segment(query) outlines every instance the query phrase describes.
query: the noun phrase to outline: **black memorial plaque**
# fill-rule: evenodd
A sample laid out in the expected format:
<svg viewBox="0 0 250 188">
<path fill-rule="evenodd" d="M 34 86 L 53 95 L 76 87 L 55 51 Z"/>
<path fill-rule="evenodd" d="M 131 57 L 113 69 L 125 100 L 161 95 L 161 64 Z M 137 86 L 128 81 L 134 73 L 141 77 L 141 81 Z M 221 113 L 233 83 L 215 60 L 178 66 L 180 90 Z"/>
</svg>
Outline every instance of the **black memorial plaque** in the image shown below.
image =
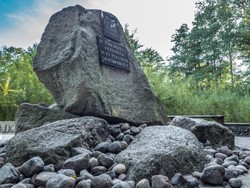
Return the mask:
<svg viewBox="0 0 250 188">
<path fill-rule="evenodd" d="M 115 41 L 120 42 L 120 27 L 117 18 L 110 14 L 102 11 L 101 13 L 102 29 L 105 37 L 106 37 L 110 39 Z"/>
<path fill-rule="evenodd" d="M 101 36 L 98 36 L 97 39 L 99 55 L 99 59 L 100 63 L 106 65 L 123 70 L 130 72 L 130 67 L 128 57 L 128 53 L 126 48 L 118 43 Z"/>
</svg>

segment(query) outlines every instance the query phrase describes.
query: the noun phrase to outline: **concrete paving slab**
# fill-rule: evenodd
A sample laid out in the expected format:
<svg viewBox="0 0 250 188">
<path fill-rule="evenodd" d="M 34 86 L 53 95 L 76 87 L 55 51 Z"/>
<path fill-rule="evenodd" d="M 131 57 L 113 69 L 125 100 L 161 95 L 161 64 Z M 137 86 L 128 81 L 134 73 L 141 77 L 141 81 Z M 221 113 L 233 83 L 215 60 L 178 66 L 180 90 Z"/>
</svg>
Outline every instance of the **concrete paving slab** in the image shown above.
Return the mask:
<svg viewBox="0 0 250 188">
<path fill-rule="evenodd" d="M 242 137 L 236 136 L 235 139 L 235 145 L 240 147 L 244 147 L 250 149 L 250 137 Z"/>
</svg>

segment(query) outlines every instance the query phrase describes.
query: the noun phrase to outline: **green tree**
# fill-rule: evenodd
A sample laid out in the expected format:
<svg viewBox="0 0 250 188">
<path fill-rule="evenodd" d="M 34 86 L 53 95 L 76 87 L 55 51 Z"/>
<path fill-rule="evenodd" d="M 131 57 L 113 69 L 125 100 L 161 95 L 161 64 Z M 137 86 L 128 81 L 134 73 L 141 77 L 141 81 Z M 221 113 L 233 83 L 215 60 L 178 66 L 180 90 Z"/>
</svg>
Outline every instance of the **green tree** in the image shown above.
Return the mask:
<svg viewBox="0 0 250 188">
<path fill-rule="evenodd" d="M 3 47 L 0 53 L 0 115 L 0 120 L 13 120 L 14 115 L 17 108 L 21 103 L 36 103 L 43 102 L 49 104 L 53 101 L 52 97 L 50 94 L 41 83 L 33 71 L 32 65 L 33 61 L 36 51 L 36 45 L 25 50 L 21 48 L 9 47 Z"/>
<path fill-rule="evenodd" d="M 201 83 L 205 83 L 209 86 L 212 84 L 226 83 L 230 81 L 232 86 L 235 86 L 235 79 L 238 78 L 239 69 L 237 69 L 237 62 L 241 61 L 239 54 L 241 54 L 243 48 L 239 48 L 242 45 L 247 48 L 247 45 L 243 45 L 242 38 L 244 38 L 239 36 L 248 35 L 249 31 L 245 28 L 249 28 L 249 24 L 245 21 L 250 19 L 245 12 L 240 9 L 238 4 L 244 7 L 247 3 L 249 5 L 249 1 L 243 0 L 241 2 L 234 0 L 204 0 L 196 2 L 197 10 L 193 24 L 193 28 L 189 30 L 186 24 L 183 24 L 172 37 L 174 44 L 173 50 L 174 54 L 170 59 L 170 72 L 182 72 L 186 77 L 191 76 Z"/>
</svg>

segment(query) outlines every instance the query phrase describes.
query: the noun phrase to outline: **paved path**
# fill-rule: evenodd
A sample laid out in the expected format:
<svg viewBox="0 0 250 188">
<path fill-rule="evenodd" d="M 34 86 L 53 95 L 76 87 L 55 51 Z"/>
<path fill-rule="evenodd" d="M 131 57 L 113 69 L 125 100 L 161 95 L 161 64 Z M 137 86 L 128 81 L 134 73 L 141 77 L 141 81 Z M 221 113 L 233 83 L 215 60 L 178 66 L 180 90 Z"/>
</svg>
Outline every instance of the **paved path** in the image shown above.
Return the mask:
<svg viewBox="0 0 250 188">
<path fill-rule="evenodd" d="M 235 139 L 235 145 L 240 147 L 244 147 L 250 149 L 250 137 L 240 137 L 236 136 Z"/>
</svg>

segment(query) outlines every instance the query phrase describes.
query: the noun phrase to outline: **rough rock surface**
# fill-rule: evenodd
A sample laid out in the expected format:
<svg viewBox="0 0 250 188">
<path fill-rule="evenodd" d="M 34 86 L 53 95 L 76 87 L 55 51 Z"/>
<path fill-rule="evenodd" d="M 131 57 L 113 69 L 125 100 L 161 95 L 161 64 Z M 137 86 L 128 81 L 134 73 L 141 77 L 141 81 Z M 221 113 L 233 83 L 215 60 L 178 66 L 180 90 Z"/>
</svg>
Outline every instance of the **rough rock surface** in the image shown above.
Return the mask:
<svg viewBox="0 0 250 188">
<path fill-rule="evenodd" d="M 59 106 L 68 112 L 79 115 L 89 115 L 103 118 L 109 121 L 118 122 L 129 122 L 137 124 L 146 123 L 156 123 L 160 124 L 166 122 L 165 114 L 161 104 L 152 91 L 145 75 L 135 57 L 131 51 L 119 21 L 117 21 L 119 27 L 120 37 L 119 35 L 120 44 L 127 49 L 130 68 L 130 73 L 110 66 L 100 64 L 99 60 L 97 40 L 97 36 L 103 36 L 101 21 L 101 10 L 88 10 L 78 5 L 66 8 L 52 16 L 42 36 L 41 41 L 37 49 L 37 54 L 34 61 L 33 67 L 39 78 L 51 92 Z"/>
<path fill-rule="evenodd" d="M 55 108 L 50 108 L 44 105 L 40 104 L 34 104 L 22 103 L 16 113 L 15 118 L 15 134 L 33 128 L 42 126 L 43 124 L 53 122 L 58 120 L 75 118 L 79 116 L 70 113 L 64 112 L 62 110 Z"/>
<path fill-rule="evenodd" d="M 138 181 L 144 178 L 150 179 L 152 175 L 159 174 L 170 176 L 173 176 L 175 173 L 180 172 L 186 174 L 192 172 L 196 169 L 201 169 L 206 162 L 205 158 L 205 154 L 202 149 L 202 146 L 195 136 L 191 132 L 181 128 L 173 126 L 152 126 L 145 128 L 139 133 L 135 139 L 128 147 L 128 148 L 119 153 L 115 159 L 115 161 L 120 163 L 125 164 L 128 169 L 128 179 L 132 179 Z"/>
<path fill-rule="evenodd" d="M 235 140 L 233 132 L 228 128 L 214 121 L 209 121 L 202 119 L 193 119 L 186 117 L 176 116 L 170 123 L 170 125 L 177 126 L 186 129 L 190 131 L 197 137 L 200 142 L 205 143 L 208 141 L 214 147 L 228 146 L 229 148 L 233 148 L 235 145 L 234 139 Z"/>
<path fill-rule="evenodd" d="M 34 156 L 40 156 L 44 161 L 46 165 L 51 163 L 55 165 L 55 168 L 62 167 L 63 162 L 70 157 L 72 148 L 77 147 L 82 147 L 89 148 L 93 147 L 98 143 L 106 140 L 109 134 L 109 130 L 108 125 L 106 121 L 102 119 L 89 116 L 71 119 L 66 120 L 62 120 L 47 124 L 37 128 L 32 129 L 19 133 L 9 140 L 7 147 L 6 160 L 17 166 L 21 164 L 29 159 Z"/>
</svg>

